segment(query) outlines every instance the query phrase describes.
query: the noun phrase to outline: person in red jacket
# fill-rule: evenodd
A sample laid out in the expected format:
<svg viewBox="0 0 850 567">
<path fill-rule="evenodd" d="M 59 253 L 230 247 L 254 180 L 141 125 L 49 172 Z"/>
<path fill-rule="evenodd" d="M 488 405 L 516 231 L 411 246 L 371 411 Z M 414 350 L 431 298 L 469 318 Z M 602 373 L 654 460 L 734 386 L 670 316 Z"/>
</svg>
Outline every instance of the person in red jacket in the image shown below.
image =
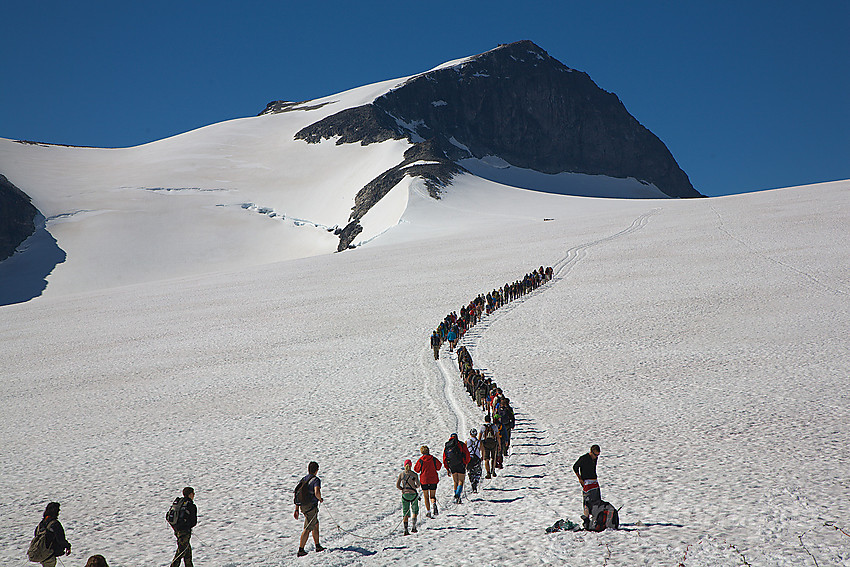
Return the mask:
<svg viewBox="0 0 850 567">
<path fill-rule="evenodd" d="M 461 498 L 465 476 L 466 468 L 471 459 L 467 446 L 459 440 L 457 434 L 453 433 L 445 446 L 443 457 L 443 462 L 445 466 L 447 474 L 451 474 L 454 485 L 454 495 L 456 503 L 461 504 L 462 502 Z"/>
<path fill-rule="evenodd" d="M 429 447 L 424 445 L 419 449 L 422 455 L 417 461 L 414 467 L 414 471 L 420 475 L 419 479 L 423 490 L 424 501 L 426 509 L 426 517 L 431 518 L 431 503 L 433 503 L 433 515 L 438 515 L 436 495 L 436 490 L 439 480 L 439 476 L 438 472 L 442 466 L 441 462 L 437 459 L 430 455 Z"/>
</svg>

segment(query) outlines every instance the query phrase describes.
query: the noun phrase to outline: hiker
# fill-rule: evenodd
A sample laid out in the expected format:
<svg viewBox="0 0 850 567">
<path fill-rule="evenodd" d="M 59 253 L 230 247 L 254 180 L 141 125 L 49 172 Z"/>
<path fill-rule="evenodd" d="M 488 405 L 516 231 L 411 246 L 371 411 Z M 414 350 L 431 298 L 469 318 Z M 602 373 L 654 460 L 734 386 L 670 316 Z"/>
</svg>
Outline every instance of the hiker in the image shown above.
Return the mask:
<svg viewBox="0 0 850 567">
<path fill-rule="evenodd" d="M 35 529 L 33 542 L 28 553 L 30 560 L 34 562 L 40 562 L 43 567 L 56 567 L 57 556 L 69 555 L 71 551 L 71 544 L 67 541 L 63 527 L 58 520 L 60 504 L 56 502 L 50 502 L 46 507 L 41 521 Z M 42 543 L 38 548 L 39 556 L 35 556 L 33 547 L 37 540 Z"/>
<path fill-rule="evenodd" d="M 591 447 L 589 452 L 579 457 L 573 466 L 573 469 L 580 482 L 583 492 L 583 508 L 584 514 L 582 518 L 586 525 L 589 523 L 590 511 L 593 504 L 601 501 L 601 492 L 597 478 L 596 469 L 597 460 L 600 453 L 600 447 L 594 443 Z"/>
<path fill-rule="evenodd" d="M 481 476 L 481 441 L 477 438 L 478 434 L 477 430 L 474 428 L 469 431 L 470 436 L 467 442 L 467 448 L 470 455 L 470 461 L 467 467 L 467 471 L 470 481 L 473 494 L 478 492 L 478 486 Z"/>
<path fill-rule="evenodd" d="M 85 566 L 86 567 L 109 567 L 105 559 L 102 555 L 94 555 L 89 557 Z"/>
<path fill-rule="evenodd" d="M 484 478 L 489 479 L 496 475 L 496 457 L 497 453 L 500 449 L 500 439 L 498 429 L 495 425 L 491 423 L 491 418 L 489 414 L 485 416 L 485 421 L 479 434 L 479 439 L 481 442 L 482 452 L 486 474 Z"/>
<path fill-rule="evenodd" d="M 172 506 L 172 510 L 176 506 L 173 522 L 168 520 L 175 534 L 177 541 L 177 548 L 174 558 L 171 563 L 171 567 L 179 567 L 182 558 L 185 567 L 193 567 L 192 552 L 190 541 L 192 528 L 197 524 L 197 508 L 194 502 L 195 493 L 193 487 L 185 487 L 182 492 L 183 498 L 178 498 Z"/>
<path fill-rule="evenodd" d="M 419 511 L 419 495 L 418 490 L 420 483 L 418 476 L 412 469 L 412 460 L 406 459 L 403 464 L 404 469 L 399 475 L 396 485 L 398 489 L 402 490 L 402 507 L 403 513 L 404 535 L 410 535 L 410 531 L 408 531 L 408 521 L 412 508 L 412 532 L 417 533 L 417 518 Z"/>
<path fill-rule="evenodd" d="M 436 495 L 436 489 L 439 482 L 439 476 L 438 472 L 442 466 L 439 460 L 430 455 L 429 446 L 423 445 L 420 450 L 422 456 L 417 460 L 413 470 L 420 475 L 419 479 L 423 493 L 426 510 L 426 517 L 432 518 L 431 505 L 433 503 L 433 516 L 438 515 L 438 511 Z"/>
<path fill-rule="evenodd" d="M 515 426 L 515 417 L 513 409 L 510 405 L 510 400 L 504 396 L 500 410 L 500 431 L 499 431 L 502 443 L 503 454 L 507 455 L 509 450 L 510 440 L 512 430 Z"/>
<path fill-rule="evenodd" d="M 439 351 L 441 344 L 441 340 L 439 336 L 435 330 L 431 336 L 430 341 L 431 347 L 434 353 L 434 359 L 437 360 L 439 359 Z"/>
<path fill-rule="evenodd" d="M 456 504 L 462 504 L 461 498 L 466 470 L 466 466 L 470 461 L 470 455 L 466 445 L 459 440 L 457 434 L 453 433 L 450 437 L 445 446 L 443 454 L 443 463 L 446 469 L 446 473 L 452 477 L 454 486 L 454 496 Z"/>
<path fill-rule="evenodd" d="M 449 342 L 449 348 L 450 352 L 454 351 L 458 338 L 458 329 L 456 325 L 452 326 L 447 335 L 447 339 Z"/>
<path fill-rule="evenodd" d="M 321 481 L 316 475 L 319 469 L 318 463 L 311 461 L 308 465 L 308 474 L 303 477 L 296 488 L 296 497 L 294 517 L 297 521 L 299 517 L 299 510 L 304 516 L 304 524 L 300 539 L 297 556 L 304 556 L 308 554 L 304 548 L 310 534 L 312 533 L 316 553 L 326 550 L 319 542 L 318 504 L 323 501 L 321 494 Z"/>
</svg>

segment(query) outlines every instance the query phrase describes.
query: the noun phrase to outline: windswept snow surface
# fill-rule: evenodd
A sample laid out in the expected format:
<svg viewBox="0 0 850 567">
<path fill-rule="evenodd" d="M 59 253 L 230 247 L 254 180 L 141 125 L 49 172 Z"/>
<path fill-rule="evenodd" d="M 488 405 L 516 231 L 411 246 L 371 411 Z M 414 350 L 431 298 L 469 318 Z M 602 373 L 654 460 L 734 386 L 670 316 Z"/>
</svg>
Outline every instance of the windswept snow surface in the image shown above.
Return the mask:
<svg viewBox="0 0 850 567">
<path fill-rule="evenodd" d="M 461 175 L 439 201 L 426 198 L 420 181 L 403 180 L 408 202 L 397 229 L 357 250 L 246 267 L 236 260 L 219 273 L 45 297 L 0 308 L 0 446 L 0 564 L 24 566 L 26 548 L 46 502 L 56 500 L 74 555 L 63 563 L 77 566 L 91 553 L 102 553 L 114 567 L 165 566 L 173 554 L 174 540 L 163 514 L 185 484 L 195 487 L 200 520 L 192 538 L 196 564 L 223 567 L 299 565 L 446 565 L 701 566 L 850 565 L 850 530 L 850 428 L 847 228 L 850 224 L 850 181 L 712 199 L 624 201 L 570 197 L 517 190 Z M 494 377 L 511 399 L 519 421 L 511 453 L 501 474 L 459 505 L 449 504 L 445 477 L 438 490 L 443 512 L 410 537 L 400 536 L 400 498 L 394 484 L 403 459 L 414 458 L 423 442 L 437 454 L 450 433 L 478 425 L 482 417 L 462 390 L 451 355 L 432 359 L 427 336 L 447 313 L 541 265 L 555 266 L 555 280 L 482 321 L 465 339 L 476 364 Z M 603 447 L 598 467 L 603 497 L 620 508 L 625 531 L 544 533 L 559 518 L 580 519 L 580 489 L 570 466 L 593 442 Z M 292 490 L 311 459 L 319 461 L 325 499 L 320 516 L 324 553 L 295 560 L 300 521 L 292 519 Z M 160 241 L 182 251 L 191 246 L 180 232 L 163 232 Z M 67 282 L 83 277 L 88 264 L 67 262 Z M 204 198 L 204 194 L 185 196 L 139 191 L 140 199 Z M 217 188 L 218 184 L 187 179 L 185 187 Z M 375 215 L 397 215 L 403 195 L 398 202 Z M 65 213 L 59 197 L 51 214 Z"/>
</svg>

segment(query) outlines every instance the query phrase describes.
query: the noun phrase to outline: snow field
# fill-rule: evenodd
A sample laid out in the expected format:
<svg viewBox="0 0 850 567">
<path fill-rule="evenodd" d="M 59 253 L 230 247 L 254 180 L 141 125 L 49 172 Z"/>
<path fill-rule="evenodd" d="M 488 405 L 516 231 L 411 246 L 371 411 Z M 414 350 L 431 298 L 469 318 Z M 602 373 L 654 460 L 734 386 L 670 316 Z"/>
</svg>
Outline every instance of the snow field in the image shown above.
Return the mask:
<svg viewBox="0 0 850 567">
<path fill-rule="evenodd" d="M 420 199 L 413 183 L 400 225 L 366 247 L 347 252 L 115 288 L 52 296 L 0 309 L 3 374 L 0 469 L 0 561 L 24 565 L 24 551 L 46 502 L 58 500 L 74 554 L 66 564 L 99 552 L 116 566 L 166 565 L 175 547 L 163 514 L 187 483 L 196 489 L 200 519 L 192 541 L 197 562 L 222 567 L 298 564 L 294 555 L 301 522 L 292 519 L 292 490 L 311 459 L 319 461 L 326 505 L 320 516 L 326 552 L 305 559 L 315 565 L 461 564 L 630 565 L 801 565 L 850 563 L 850 539 L 825 522 L 847 525 L 848 406 L 843 383 L 848 371 L 847 267 L 842 258 L 847 212 L 847 182 L 711 200 L 627 202 L 516 192 L 463 177 L 437 203 Z M 505 468 L 480 494 L 428 521 L 416 537 L 387 536 L 401 518 L 395 480 L 404 458 L 414 458 L 423 442 L 438 452 L 460 418 L 477 425 L 480 414 L 466 394 L 450 360 L 436 366 L 427 347 L 430 332 L 446 313 L 540 265 L 556 265 L 557 278 L 473 328 L 472 360 L 493 375 L 513 402 L 519 423 Z M 560 518 L 578 519 L 582 498 L 571 465 L 594 441 L 603 447 L 598 469 L 604 498 L 619 507 L 626 532 L 547 534 L 543 530 Z M 336 532 L 329 514 L 345 529 L 378 542 Z M 437 496 L 448 497 L 444 476 Z"/>
</svg>

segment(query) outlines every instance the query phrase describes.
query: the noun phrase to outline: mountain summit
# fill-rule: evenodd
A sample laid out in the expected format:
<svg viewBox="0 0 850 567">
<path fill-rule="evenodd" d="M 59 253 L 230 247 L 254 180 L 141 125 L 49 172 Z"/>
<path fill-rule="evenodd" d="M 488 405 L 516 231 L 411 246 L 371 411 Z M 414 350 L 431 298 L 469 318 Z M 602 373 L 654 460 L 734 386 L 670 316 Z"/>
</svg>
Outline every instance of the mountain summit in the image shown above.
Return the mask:
<svg viewBox="0 0 850 567">
<path fill-rule="evenodd" d="M 349 224 L 344 230 L 340 250 L 357 234 L 357 220 L 407 173 L 425 177 L 437 198 L 439 186 L 448 182 L 453 174 L 481 161 L 547 174 L 576 173 L 633 179 L 656 186 L 665 196 L 680 198 L 700 197 L 663 142 L 631 116 L 617 96 L 598 87 L 587 74 L 567 67 L 529 40 L 504 45 L 479 55 L 451 62 L 414 77 L 365 105 L 343 110 L 301 129 L 295 136 L 311 144 L 337 137 L 337 144 L 358 143 L 365 145 L 404 137 L 414 144 L 402 163 L 375 180 L 360 191 Z M 271 102 L 262 114 L 289 111 L 294 103 Z M 476 167 L 472 173 L 487 178 L 487 167 Z M 428 161 L 411 170 L 410 163 Z M 569 187 L 555 191 L 569 193 Z"/>
<path fill-rule="evenodd" d="M 443 64 L 422 74 L 391 79 L 305 102 L 272 102 L 260 116 L 225 121 L 141 146 L 115 149 L 75 148 L 0 138 L 0 217 L 7 229 L 0 237 L 0 280 L 22 282 L 15 297 L 0 296 L 0 304 L 38 296 L 50 283 L 51 293 L 73 293 L 254 266 L 341 251 L 380 239 L 385 242 L 423 238 L 464 227 L 487 215 L 533 223 L 575 206 L 589 206 L 567 196 L 665 199 L 699 196 L 664 144 L 629 114 L 616 96 L 601 89 L 585 74 L 563 65 L 529 40 Z"/>
</svg>

